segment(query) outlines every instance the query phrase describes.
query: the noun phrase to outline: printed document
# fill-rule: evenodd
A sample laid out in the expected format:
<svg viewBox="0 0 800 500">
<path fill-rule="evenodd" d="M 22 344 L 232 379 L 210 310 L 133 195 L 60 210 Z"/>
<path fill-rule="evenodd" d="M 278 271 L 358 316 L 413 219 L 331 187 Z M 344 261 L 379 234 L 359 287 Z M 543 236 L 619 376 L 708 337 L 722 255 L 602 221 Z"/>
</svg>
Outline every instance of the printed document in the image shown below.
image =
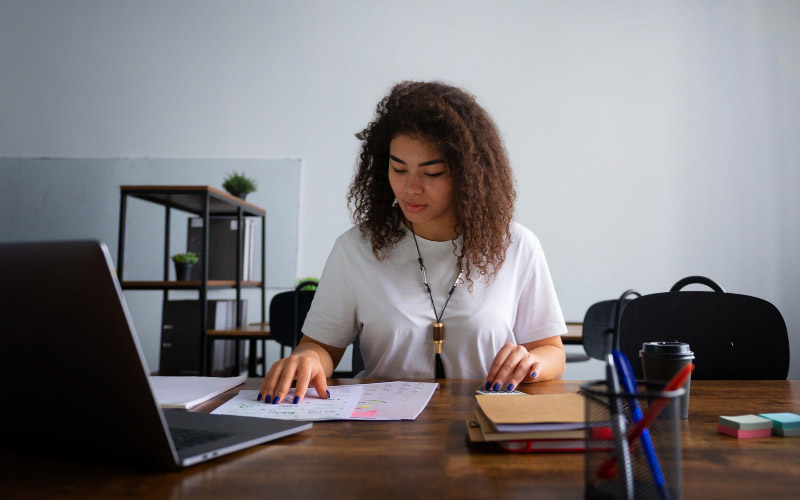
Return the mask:
<svg viewBox="0 0 800 500">
<path fill-rule="evenodd" d="M 295 392 L 293 388 L 279 404 L 268 404 L 257 400 L 258 390 L 242 390 L 233 398 L 213 411 L 211 413 L 292 420 L 414 420 L 424 409 L 438 386 L 438 383 L 410 382 L 388 382 L 386 383 L 345 385 L 328 387 L 331 397 L 327 399 L 319 398 L 314 388 L 309 388 L 303 400 L 297 405 L 292 404 Z"/>
</svg>

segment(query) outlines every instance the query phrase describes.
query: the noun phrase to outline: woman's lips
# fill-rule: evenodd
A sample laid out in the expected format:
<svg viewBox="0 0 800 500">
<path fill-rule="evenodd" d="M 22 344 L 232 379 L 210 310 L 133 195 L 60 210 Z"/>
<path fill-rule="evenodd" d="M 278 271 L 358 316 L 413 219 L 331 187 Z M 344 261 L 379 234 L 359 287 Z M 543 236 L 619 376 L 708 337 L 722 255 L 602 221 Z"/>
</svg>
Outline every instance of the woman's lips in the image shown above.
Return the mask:
<svg viewBox="0 0 800 500">
<path fill-rule="evenodd" d="M 404 204 L 407 210 L 408 211 L 414 213 L 414 212 L 418 212 L 424 209 L 427 205 L 421 204 L 416 204 L 406 201 L 405 200 Z"/>
</svg>

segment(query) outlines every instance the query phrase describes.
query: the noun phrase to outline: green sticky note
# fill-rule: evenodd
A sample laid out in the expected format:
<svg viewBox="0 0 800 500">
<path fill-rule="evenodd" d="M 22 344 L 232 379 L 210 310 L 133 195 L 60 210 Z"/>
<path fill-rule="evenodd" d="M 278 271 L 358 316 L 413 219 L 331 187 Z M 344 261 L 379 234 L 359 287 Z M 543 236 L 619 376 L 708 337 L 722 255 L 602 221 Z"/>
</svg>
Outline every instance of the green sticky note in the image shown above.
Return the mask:
<svg viewBox="0 0 800 500">
<path fill-rule="evenodd" d="M 795 429 L 791 429 L 773 428 L 773 434 L 775 434 L 786 437 L 800 437 L 800 428 Z"/>
<path fill-rule="evenodd" d="M 800 429 L 800 415 L 792 413 L 766 413 L 764 414 L 760 414 L 761 417 L 768 418 L 774 422 L 774 427 L 777 428 L 787 430 Z"/>
<path fill-rule="evenodd" d="M 745 430 L 759 430 L 773 428 L 773 421 L 767 418 L 751 414 L 747 415 L 735 416 L 720 416 L 719 420 L 719 424 L 725 426 L 736 429 Z"/>
</svg>

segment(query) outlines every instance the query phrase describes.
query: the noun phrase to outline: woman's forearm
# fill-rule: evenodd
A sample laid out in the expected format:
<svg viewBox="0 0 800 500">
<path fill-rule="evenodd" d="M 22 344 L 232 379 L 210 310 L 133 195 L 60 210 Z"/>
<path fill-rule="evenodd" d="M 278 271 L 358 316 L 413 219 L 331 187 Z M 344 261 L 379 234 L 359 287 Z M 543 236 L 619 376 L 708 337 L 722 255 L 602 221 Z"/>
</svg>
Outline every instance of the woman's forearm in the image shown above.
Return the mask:
<svg viewBox="0 0 800 500">
<path fill-rule="evenodd" d="M 560 379 L 563 377 L 566 365 L 566 358 L 564 348 L 553 345 L 541 345 L 528 351 L 535 356 L 539 361 L 540 365 L 540 371 L 534 381 L 543 381 Z"/>
</svg>

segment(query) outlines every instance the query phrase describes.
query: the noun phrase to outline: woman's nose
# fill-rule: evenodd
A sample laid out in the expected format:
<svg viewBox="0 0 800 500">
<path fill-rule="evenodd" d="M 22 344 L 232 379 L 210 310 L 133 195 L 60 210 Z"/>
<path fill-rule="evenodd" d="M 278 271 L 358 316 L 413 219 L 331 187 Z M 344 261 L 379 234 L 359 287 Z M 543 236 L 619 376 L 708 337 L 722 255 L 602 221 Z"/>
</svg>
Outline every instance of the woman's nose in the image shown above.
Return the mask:
<svg viewBox="0 0 800 500">
<path fill-rule="evenodd" d="M 406 176 L 406 191 L 411 194 L 419 194 L 423 192 L 422 182 L 417 176 L 413 175 Z"/>
</svg>

